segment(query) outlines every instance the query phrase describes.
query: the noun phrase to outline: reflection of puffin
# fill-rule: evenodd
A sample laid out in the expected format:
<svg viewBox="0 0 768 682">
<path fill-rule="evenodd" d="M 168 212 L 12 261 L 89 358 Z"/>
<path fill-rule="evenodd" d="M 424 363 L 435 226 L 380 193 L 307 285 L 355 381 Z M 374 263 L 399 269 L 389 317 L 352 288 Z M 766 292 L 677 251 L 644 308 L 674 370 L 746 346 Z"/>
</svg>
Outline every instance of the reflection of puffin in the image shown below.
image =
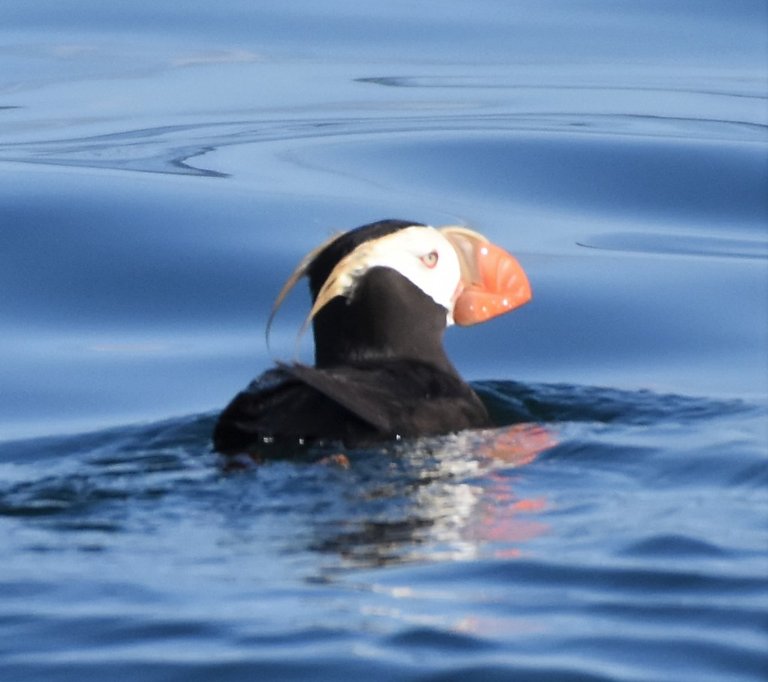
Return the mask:
<svg viewBox="0 0 768 682">
<path fill-rule="evenodd" d="M 465 228 L 451 226 L 438 229 L 408 221 L 384 220 L 344 233 L 312 251 L 299 265 L 278 296 L 272 315 L 295 283 L 306 274 L 314 303 L 307 319 L 312 321 L 315 341 L 315 366 L 280 364 L 260 377 L 235 397 L 219 417 L 213 436 L 215 450 L 225 454 L 250 453 L 277 456 L 290 454 L 311 443 L 339 441 L 350 446 L 400 438 L 440 434 L 490 425 L 488 413 L 476 394 L 460 377 L 442 348 L 443 331 L 451 324 L 469 325 L 481 322 L 526 303 L 532 297 L 528 281 L 517 260 L 481 235 Z"/>
</svg>

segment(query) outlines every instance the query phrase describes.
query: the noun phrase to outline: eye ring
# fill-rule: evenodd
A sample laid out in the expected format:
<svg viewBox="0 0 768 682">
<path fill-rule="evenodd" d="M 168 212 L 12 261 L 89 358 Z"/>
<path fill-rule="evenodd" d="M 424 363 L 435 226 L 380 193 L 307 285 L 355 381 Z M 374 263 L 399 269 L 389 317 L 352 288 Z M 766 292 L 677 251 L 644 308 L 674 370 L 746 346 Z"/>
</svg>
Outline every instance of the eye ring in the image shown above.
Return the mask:
<svg viewBox="0 0 768 682">
<path fill-rule="evenodd" d="M 432 269 L 437 265 L 439 258 L 438 252 L 434 250 L 420 258 L 421 262 L 428 268 Z"/>
</svg>

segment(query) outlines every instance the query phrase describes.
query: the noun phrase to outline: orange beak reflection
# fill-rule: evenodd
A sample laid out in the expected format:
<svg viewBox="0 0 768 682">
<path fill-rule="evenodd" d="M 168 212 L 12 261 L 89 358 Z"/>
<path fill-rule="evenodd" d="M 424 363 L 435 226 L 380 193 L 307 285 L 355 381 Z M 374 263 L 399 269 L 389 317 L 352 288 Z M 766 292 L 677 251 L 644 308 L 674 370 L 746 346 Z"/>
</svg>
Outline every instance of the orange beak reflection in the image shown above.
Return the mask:
<svg viewBox="0 0 768 682">
<path fill-rule="evenodd" d="M 503 249 L 493 244 L 480 234 L 464 228 L 451 226 L 440 230 L 449 239 L 456 250 L 462 266 L 462 286 L 454 306 L 453 318 L 457 325 L 467 326 L 483 322 L 521 306 L 530 301 L 532 294 L 529 281 L 519 262 L 510 254 Z"/>
</svg>

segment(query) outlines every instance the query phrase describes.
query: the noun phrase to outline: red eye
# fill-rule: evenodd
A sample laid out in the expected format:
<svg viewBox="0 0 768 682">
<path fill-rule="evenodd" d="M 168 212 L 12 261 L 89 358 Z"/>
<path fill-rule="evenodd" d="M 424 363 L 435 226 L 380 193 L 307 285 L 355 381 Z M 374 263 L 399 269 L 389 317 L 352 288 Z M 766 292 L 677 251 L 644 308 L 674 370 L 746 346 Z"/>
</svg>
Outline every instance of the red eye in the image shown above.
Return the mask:
<svg viewBox="0 0 768 682">
<path fill-rule="evenodd" d="M 438 255 L 437 251 L 433 251 L 421 257 L 422 263 L 428 268 L 433 268 L 437 265 L 438 261 Z"/>
</svg>

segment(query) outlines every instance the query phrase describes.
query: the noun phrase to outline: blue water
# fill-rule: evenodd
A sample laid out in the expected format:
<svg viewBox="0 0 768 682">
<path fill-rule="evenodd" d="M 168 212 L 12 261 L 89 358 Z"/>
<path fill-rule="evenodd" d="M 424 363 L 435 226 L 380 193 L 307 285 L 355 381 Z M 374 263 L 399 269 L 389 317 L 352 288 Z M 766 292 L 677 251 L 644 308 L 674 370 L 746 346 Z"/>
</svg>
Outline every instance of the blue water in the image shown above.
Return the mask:
<svg viewBox="0 0 768 682">
<path fill-rule="evenodd" d="M 417 3 L 192 1 L 115 3 L 99 0 L 4 0 L 0 5 L 0 401 L 0 678 L 11 680 L 582 680 L 760 680 L 768 678 L 768 10 L 761 1 L 453 0 Z M 504 428 L 348 453 L 350 468 L 283 461 L 259 467 L 230 468 L 209 450 L 216 411 L 271 362 L 263 332 L 273 298 L 300 256 L 334 231 L 384 217 L 469 224 L 516 254 L 533 282 L 534 302 L 500 320 L 447 334 L 449 352 Z M 311 358 L 311 340 L 295 341 L 308 301 L 301 292 L 281 311 L 271 337 L 273 356 Z"/>
</svg>

